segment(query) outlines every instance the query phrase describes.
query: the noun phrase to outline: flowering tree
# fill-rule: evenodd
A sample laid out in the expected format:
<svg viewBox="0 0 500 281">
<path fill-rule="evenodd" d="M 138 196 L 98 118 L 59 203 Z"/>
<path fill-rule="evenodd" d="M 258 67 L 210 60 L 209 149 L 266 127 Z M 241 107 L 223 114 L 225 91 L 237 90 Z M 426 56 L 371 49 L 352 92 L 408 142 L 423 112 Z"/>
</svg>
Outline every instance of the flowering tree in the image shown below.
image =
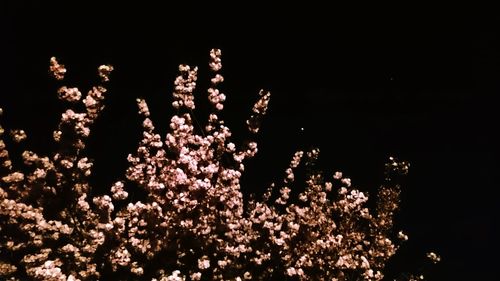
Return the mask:
<svg viewBox="0 0 500 281">
<path fill-rule="evenodd" d="M 52 155 L 42 156 L 30 151 L 24 151 L 21 158 L 25 166 L 18 170 L 12 162 L 4 140 L 0 139 L 0 278 L 10 280 L 317 280 L 382 280 L 382 269 L 398 247 L 394 240 L 407 240 L 405 233 L 393 231 L 393 216 L 398 207 L 400 191 L 396 178 L 408 172 L 408 164 L 391 158 L 386 167 L 386 181 L 379 189 L 374 210 L 367 207 L 368 195 L 350 186 L 352 181 L 340 172 L 327 176 L 312 167 L 319 154 L 319 149 L 295 152 L 281 184 L 272 184 L 260 199 L 244 200 L 240 187 L 240 179 L 245 169 L 244 161 L 257 153 L 257 143 L 252 141 L 239 148 L 231 140 L 231 130 L 226 126 L 218 113 L 223 110 L 226 97 L 218 88 L 223 81 L 220 50 L 210 50 L 210 65 L 213 75 L 207 97 L 212 108 L 205 128 L 199 130 L 193 125 L 194 95 L 197 79 L 197 67 L 179 65 L 180 75 L 175 79 L 172 106 L 179 112 L 170 119 L 170 131 L 163 137 L 156 133 L 146 101 L 138 98 L 139 113 L 143 118 L 143 136 L 135 153 L 129 155 L 126 179 L 117 181 L 110 187 L 108 195 L 96 195 L 89 183 L 93 163 L 85 155 L 85 147 L 92 125 L 104 107 L 103 101 L 107 92 L 105 85 L 114 67 L 105 64 L 97 69 L 103 85 L 94 86 L 84 98 L 78 88 L 62 86 L 57 91 L 59 98 L 71 106 L 63 114 L 53 137 L 59 148 Z M 270 97 L 270 92 L 261 91 L 247 122 L 250 133 L 258 133 L 262 119 L 266 113 Z M 53 57 L 50 61 L 50 69 L 54 79 L 63 80 L 67 69 Z M 134 201 L 128 195 L 136 189 L 144 190 L 147 195 L 144 201 Z M 10 130 L 13 142 L 19 142 L 27 138 L 23 130 Z M 307 170 L 305 183 L 295 183 L 296 168 Z M 300 188 L 298 198 L 290 198 L 291 187 Z M 0 138 L 6 134 L 0 126 Z"/>
</svg>

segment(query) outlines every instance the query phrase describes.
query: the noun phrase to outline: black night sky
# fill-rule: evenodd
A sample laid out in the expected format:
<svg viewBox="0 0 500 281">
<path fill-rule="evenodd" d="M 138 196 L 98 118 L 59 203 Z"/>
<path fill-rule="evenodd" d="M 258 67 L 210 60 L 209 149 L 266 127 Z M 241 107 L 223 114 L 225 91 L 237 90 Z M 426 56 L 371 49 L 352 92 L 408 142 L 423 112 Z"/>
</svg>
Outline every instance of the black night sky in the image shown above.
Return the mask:
<svg viewBox="0 0 500 281">
<path fill-rule="evenodd" d="M 0 48 L 2 52 L 0 105 L 4 110 L 1 123 L 8 128 L 25 128 L 30 138 L 23 147 L 42 152 L 51 151 L 49 139 L 63 108 L 56 95 L 57 83 L 48 77 L 48 64 L 50 56 L 56 56 L 68 69 L 66 83 L 86 92 L 97 80 L 96 69 L 101 63 L 115 66 L 107 98 L 107 106 L 90 139 L 89 153 L 95 161 L 94 183 L 106 190 L 126 169 L 126 155 L 134 150 L 140 137 L 140 119 L 136 113 L 135 97 L 148 99 L 156 127 L 164 134 L 172 112 L 170 107 L 172 87 L 179 63 L 199 65 L 199 86 L 196 101 L 200 108 L 196 117 L 203 122 L 208 74 L 208 53 L 211 48 L 222 48 L 224 84 L 223 89 L 228 98 L 224 115 L 238 143 L 247 140 L 244 123 L 260 88 L 272 91 L 271 106 L 259 138 L 260 155 L 248 163 L 243 185 L 244 192 L 262 192 L 272 180 L 279 180 L 294 150 L 320 147 L 322 166 L 327 172 L 341 170 L 351 178 L 355 186 L 373 193 L 383 180 L 383 164 L 390 155 L 409 161 L 412 168 L 403 189 L 403 201 L 398 224 L 411 238 L 389 266 L 389 273 L 412 272 L 425 263 L 425 252 L 432 250 L 441 254 L 443 262 L 428 269 L 428 280 L 498 280 L 499 199 L 496 195 L 500 173 L 498 144 L 500 77 L 500 33 L 498 20 L 469 7 L 460 7 L 460 12 L 434 7 L 341 7 L 292 5 L 273 7 L 245 1 L 228 7 L 215 3 L 201 7 L 194 3 L 174 7 L 142 2 L 91 5 L 84 1 L 79 5 L 60 5 L 22 1 L 1 1 L 0 6 Z"/>
</svg>

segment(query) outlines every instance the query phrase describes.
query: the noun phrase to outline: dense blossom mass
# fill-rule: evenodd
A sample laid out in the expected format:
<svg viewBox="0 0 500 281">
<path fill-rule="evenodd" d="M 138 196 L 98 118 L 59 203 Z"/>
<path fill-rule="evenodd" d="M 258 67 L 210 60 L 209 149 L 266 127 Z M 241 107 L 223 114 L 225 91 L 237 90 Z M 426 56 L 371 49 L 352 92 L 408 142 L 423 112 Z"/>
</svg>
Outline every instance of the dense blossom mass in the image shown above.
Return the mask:
<svg viewBox="0 0 500 281">
<path fill-rule="evenodd" d="M 172 105 L 178 113 L 171 118 L 169 132 L 163 137 L 156 132 L 145 99 L 136 100 L 142 117 L 143 137 L 134 153 L 128 156 L 129 165 L 125 178 L 112 184 L 105 195 L 96 195 L 89 183 L 93 165 L 92 160 L 87 157 L 85 147 L 92 125 L 103 109 L 107 90 L 105 86 L 114 67 L 105 64 L 97 69 L 102 85 L 93 86 L 85 96 L 77 87 L 61 86 L 57 91 L 58 97 L 69 104 L 52 136 L 59 149 L 47 156 L 24 150 L 21 156 L 22 164 L 12 160 L 6 145 L 23 141 L 26 137 L 24 130 L 10 130 L 11 142 L 6 140 L 4 129 L 0 128 L 0 280 L 152 280 L 156 281 L 201 280 L 382 280 L 384 266 L 397 249 L 398 242 L 408 239 L 407 235 L 393 230 L 393 216 L 398 207 L 400 190 L 394 178 L 408 172 L 408 164 L 391 158 L 386 167 L 386 181 L 379 189 L 373 209 L 367 208 L 368 194 L 352 187 L 351 180 L 339 172 L 327 175 L 315 170 L 312 165 L 318 157 L 319 149 L 294 154 L 282 182 L 271 185 L 260 199 L 245 200 L 240 189 L 240 180 L 245 170 L 245 160 L 254 156 L 258 151 L 257 142 L 251 141 L 240 147 L 231 141 L 231 132 L 218 113 L 223 110 L 226 97 L 219 87 L 223 80 L 220 50 L 211 50 L 209 66 L 213 73 L 207 95 L 212 110 L 203 129 L 193 126 L 194 94 L 198 77 L 198 68 L 185 65 L 179 65 L 179 76 L 175 79 Z M 257 133 L 270 102 L 270 92 L 261 90 L 247 122 L 250 133 Z M 50 70 L 54 78 L 62 82 L 67 69 L 54 58 L 50 58 Z M 129 195 L 140 190 L 148 194 L 143 201 L 135 201 Z M 298 169 L 306 169 L 305 183 L 296 182 Z M 290 191 L 298 188 L 297 199 Z M 432 254 L 430 258 L 437 260 L 439 256 Z"/>
</svg>

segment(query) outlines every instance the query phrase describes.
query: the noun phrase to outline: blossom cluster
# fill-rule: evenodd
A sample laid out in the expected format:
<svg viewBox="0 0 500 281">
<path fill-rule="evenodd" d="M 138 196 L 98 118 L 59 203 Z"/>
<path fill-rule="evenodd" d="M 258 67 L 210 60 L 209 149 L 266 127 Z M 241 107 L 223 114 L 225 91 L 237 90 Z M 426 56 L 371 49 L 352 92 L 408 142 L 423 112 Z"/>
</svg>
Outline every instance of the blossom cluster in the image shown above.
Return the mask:
<svg viewBox="0 0 500 281">
<path fill-rule="evenodd" d="M 407 173 L 409 164 L 391 158 L 387 168 L 387 179 L 379 189 L 373 209 L 368 208 L 368 194 L 353 187 L 351 181 L 340 172 L 328 176 L 309 168 L 304 183 L 296 182 L 296 171 L 304 166 L 311 167 L 318 157 L 320 150 L 298 151 L 293 157 L 282 181 L 269 187 L 260 199 L 245 200 L 240 187 L 246 159 L 254 157 L 258 150 L 257 142 L 250 141 L 240 147 L 231 141 L 232 133 L 218 113 L 223 110 L 226 97 L 219 88 L 223 80 L 220 50 L 211 50 L 209 66 L 213 73 L 207 95 L 212 109 L 204 128 L 195 127 L 193 119 L 194 102 L 198 68 L 185 65 L 179 65 L 180 75 L 175 79 L 172 105 L 178 113 L 171 118 L 169 131 L 164 137 L 157 133 L 145 99 L 137 99 L 138 111 L 142 118 L 143 136 L 135 152 L 128 156 L 129 165 L 123 180 L 116 181 L 105 195 L 95 195 L 89 181 L 94 163 L 85 155 L 85 146 L 92 125 L 103 109 L 107 83 L 113 67 L 104 64 L 97 69 L 102 83 L 91 88 L 85 96 L 77 87 L 60 86 L 57 91 L 58 97 L 69 104 L 69 108 L 62 113 L 58 128 L 52 133 L 59 148 L 52 155 L 44 156 L 25 150 L 21 156 L 24 167 L 16 170 L 4 140 L 0 140 L 0 278 L 6 280 L 153 280 L 157 281 L 196 280 L 381 280 L 385 264 L 398 248 L 399 242 L 408 239 L 407 235 L 393 230 L 393 219 L 399 205 L 400 188 L 392 176 Z M 270 102 L 270 92 L 261 90 L 246 125 L 251 133 L 257 133 Z M 54 58 L 50 58 L 50 70 L 55 79 L 63 81 L 67 69 Z M 12 130 L 10 136 L 17 143 L 27 137 L 23 130 Z M 147 194 L 143 201 L 133 200 L 129 195 L 138 189 Z M 299 189 L 297 198 L 291 197 L 293 188 Z M 4 129 L 0 128 L 0 137 L 4 136 Z"/>
</svg>

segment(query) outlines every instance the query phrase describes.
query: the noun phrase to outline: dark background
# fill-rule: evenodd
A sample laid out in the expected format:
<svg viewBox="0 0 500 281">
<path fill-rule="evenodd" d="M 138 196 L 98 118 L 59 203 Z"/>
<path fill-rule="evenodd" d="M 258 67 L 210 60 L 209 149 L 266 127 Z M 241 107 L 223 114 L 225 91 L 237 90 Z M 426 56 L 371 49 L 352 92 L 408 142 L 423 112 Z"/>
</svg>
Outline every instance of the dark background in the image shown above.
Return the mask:
<svg viewBox="0 0 500 281">
<path fill-rule="evenodd" d="M 321 165 L 328 172 L 340 170 L 353 179 L 354 185 L 373 194 L 383 178 L 383 164 L 389 155 L 411 162 L 411 171 L 403 190 L 403 202 L 397 225 L 411 237 L 389 266 L 389 277 L 402 272 L 414 272 L 425 263 L 425 252 L 432 250 L 442 255 L 442 263 L 428 268 L 428 280 L 497 280 L 499 201 L 496 196 L 499 178 L 498 123 L 500 59 L 500 42 L 497 18 L 472 7 L 399 6 L 389 5 L 343 7 L 309 4 L 289 4 L 277 7 L 247 1 L 232 5 L 213 4 L 204 6 L 188 2 L 182 6 L 163 6 L 146 2 L 111 4 L 50 4 L 33 1 L 1 1 L 0 6 L 1 81 L 0 104 L 4 109 L 2 124 L 9 128 L 25 128 L 30 137 L 25 146 L 36 151 L 49 153 L 51 146 L 49 139 L 63 108 L 56 96 L 57 83 L 48 77 L 48 60 L 55 55 L 68 69 L 66 84 L 85 92 L 97 81 L 96 69 L 99 64 L 111 64 L 115 66 L 106 103 L 107 107 L 90 138 L 89 154 L 95 159 L 94 184 L 107 190 L 112 182 L 124 173 L 127 153 L 133 152 L 140 137 L 140 119 L 136 113 L 135 97 L 144 97 L 148 100 L 157 129 L 164 135 L 172 112 L 170 107 L 172 87 L 178 64 L 186 63 L 200 66 L 197 100 L 200 109 L 195 117 L 202 122 L 207 118 L 203 113 L 208 75 L 208 53 L 211 48 L 221 48 L 223 52 L 224 91 L 228 98 L 224 115 L 238 143 L 247 139 L 244 123 L 260 87 L 273 92 L 270 110 L 259 137 L 260 155 L 249 162 L 242 187 L 245 193 L 262 192 L 271 180 L 279 180 L 294 150 L 318 146 L 321 150 Z"/>
</svg>

